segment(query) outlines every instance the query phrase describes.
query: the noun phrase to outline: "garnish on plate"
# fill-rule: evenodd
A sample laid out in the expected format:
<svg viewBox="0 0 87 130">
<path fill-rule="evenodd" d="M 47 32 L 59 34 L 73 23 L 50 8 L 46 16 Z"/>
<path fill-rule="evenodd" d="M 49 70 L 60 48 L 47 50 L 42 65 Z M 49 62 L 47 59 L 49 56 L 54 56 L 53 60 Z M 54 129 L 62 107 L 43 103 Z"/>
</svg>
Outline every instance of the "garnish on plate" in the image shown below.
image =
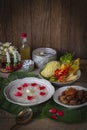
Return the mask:
<svg viewBox="0 0 87 130">
<path fill-rule="evenodd" d="M 21 95 L 22 97 L 22 93 L 20 92 L 16 92 L 15 95 L 16 96 L 20 97 Z"/>
<path fill-rule="evenodd" d="M 40 86 L 39 89 L 41 90 L 43 90 L 47 87 L 43 86 Z"/>
</svg>

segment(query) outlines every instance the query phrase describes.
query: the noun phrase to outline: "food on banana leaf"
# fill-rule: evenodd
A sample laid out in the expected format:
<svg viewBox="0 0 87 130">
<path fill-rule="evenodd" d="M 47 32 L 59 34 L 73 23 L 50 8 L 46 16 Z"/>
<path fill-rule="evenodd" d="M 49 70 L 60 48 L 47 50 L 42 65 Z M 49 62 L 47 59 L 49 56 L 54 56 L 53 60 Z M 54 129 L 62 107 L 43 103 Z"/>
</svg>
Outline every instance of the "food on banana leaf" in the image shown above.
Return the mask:
<svg viewBox="0 0 87 130">
<path fill-rule="evenodd" d="M 44 69 L 41 71 L 41 75 L 45 78 L 49 78 L 53 75 L 55 70 L 59 68 L 60 68 L 60 63 L 57 61 L 51 61 L 49 62 L 48 62 Z"/>
</svg>

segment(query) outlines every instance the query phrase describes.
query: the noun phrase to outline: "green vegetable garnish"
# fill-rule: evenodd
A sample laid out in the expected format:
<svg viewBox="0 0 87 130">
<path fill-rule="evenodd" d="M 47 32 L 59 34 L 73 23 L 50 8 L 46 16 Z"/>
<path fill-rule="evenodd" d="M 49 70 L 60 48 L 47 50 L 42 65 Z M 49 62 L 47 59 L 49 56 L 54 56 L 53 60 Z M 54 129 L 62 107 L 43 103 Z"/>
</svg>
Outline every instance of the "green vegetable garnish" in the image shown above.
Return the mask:
<svg viewBox="0 0 87 130">
<path fill-rule="evenodd" d="M 51 82 L 56 82 L 57 80 L 55 76 L 51 76 L 49 80 Z"/>
<path fill-rule="evenodd" d="M 69 53 L 66 53 L 66 54 L 60 57 L 60 60 L 61 64 L 68 63 L 68 64 L 72 64 L 73 60 L 73 54 Z"/>
</svg>

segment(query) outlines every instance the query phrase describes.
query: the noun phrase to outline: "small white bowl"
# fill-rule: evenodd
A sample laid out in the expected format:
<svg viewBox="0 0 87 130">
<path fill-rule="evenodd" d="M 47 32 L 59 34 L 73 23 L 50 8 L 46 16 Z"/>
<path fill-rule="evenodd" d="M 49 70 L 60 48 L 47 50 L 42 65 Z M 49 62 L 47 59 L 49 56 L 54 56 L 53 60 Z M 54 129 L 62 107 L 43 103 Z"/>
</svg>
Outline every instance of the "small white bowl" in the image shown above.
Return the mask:
<svg viewBox="0 0 87 130">
<path fill-rule="evenodd" d="M 57 51 L 51 48 L 38 48 L 34 50 L 33 50 L 32 54 L 32 58 L 38 68 L 42 69 L 49 61 L 56 60 L 57 58 Z"/>
<path fill-rule="evenodd" d="M 53 96 L 53 100 L 59 105 L 60 105 L 64 107 L 73 109 L 83 107 L 87 105 L 87 102 L 84 103 L 79 105 L 73 105 L 75 106 L 70 105 L 62 104 L 64 103 L 60 102 L 59 97 L 62 93 L 64 91 L 71 87 L 76 89 L 79 90 L 83 90 L 87 91 L 87 88 L 86 88 L 82 86 L 74 85 L 70 85 L 72 86 L 64 86 L 56 90 Z"/>
</svg>

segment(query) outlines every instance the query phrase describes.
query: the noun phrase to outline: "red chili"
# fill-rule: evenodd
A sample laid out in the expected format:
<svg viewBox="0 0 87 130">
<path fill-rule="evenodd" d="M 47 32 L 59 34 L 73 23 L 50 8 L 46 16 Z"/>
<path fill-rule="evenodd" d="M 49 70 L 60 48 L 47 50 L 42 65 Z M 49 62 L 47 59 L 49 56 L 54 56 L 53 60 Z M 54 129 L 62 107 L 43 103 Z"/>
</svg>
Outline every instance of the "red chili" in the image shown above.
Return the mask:
<svg viewBox="0 0 87 130">
<path fill-rule="evenodd" d="M 58 80 L 61 82 L 65 82 L 65 76 L 63 75 L 64 76 L 60 76 Z"/>
<path fill-rule="evenodd" d="M 69 69 L 69 68 L 66 64 L 64 69 L 59 69 L 55 70 L 54 75 L 55 77 L 59 79 L 62 75 L 64 78 L 67 73 L 68 75 Z"/>
<path fill-rule="evenodd" d="M 61 74 L 60 70 L 58 68 L 56 71 L 55 69 L 54 75 L 57 77 L 59 77 Z"/>
</svg>

